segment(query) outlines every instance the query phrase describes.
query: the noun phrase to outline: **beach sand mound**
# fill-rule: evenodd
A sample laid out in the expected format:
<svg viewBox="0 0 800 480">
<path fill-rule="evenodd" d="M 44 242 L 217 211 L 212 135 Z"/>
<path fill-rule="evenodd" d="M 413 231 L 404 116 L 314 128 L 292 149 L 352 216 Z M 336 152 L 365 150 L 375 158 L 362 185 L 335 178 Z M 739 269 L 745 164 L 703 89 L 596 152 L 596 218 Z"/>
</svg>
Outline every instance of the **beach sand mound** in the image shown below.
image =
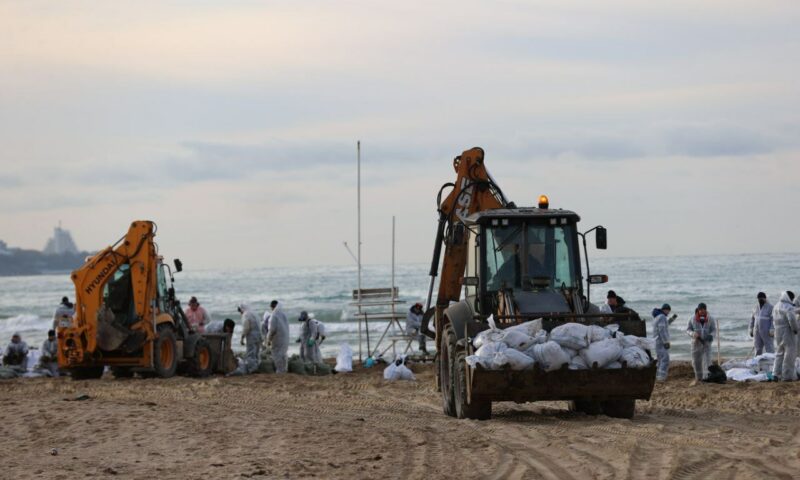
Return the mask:
<svg viewBox="0 0 800 480">
<path fill-rule="evenodd" d="M 0 436 L 0 456 L 4 478 L 43 478 L 66 479 L 89 477 L 142 478 L 534 478 L 727 479 L 796 478 L 800 467 L 800 384 L 762 384 L 692 385 L 691 369 L 678 363 L 668 382 L 657 385 L 651 402 L 638 402 L 636 418 L 627 420 L 569 412 L 565 401 L 519 405 L 511 403 L 495 403 L 493 419 L 485 422 L 458 420 L 443 416 L 430 367 L 414 366 L 417 382 L 384 382 L 381 368 L 358 369 L 352 374 L 321 377 L 261 375 L 232 378 L 192 379 L 188 378 L 75 381 L 67 379 L 16 379 L 0 383 L 0 421 L 5 435 Z"/>
</svg>

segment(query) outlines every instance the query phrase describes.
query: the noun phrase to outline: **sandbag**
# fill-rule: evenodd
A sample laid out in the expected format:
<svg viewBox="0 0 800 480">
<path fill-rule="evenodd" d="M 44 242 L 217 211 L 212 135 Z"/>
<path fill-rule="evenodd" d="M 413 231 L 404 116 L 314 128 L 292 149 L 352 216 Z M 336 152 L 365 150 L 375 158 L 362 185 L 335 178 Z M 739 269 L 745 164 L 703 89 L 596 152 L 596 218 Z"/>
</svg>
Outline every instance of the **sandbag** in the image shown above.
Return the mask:
<svg viewBox="0 0 800 480">
<path fill-rule="evenodd" d="M 647 351 L 655 351 L 655 339 L 651 338 L 641 337 L 634 335 L 625 335 L 620 332 L 614 337 L 619 340 L 624 348 L 632 347 L 635 346 Z"/>
<path fill-rule="evenodd" d="M 307 375 L 304 361 L 296 354 L 290 357 L 288 361 L 288 372 L 301 375 Z"/>
<path fill-rule="evenodd" d="M 416 379 L 412 371 L 402 363 L 402 360 L 397 360 L 384 369 L 384 379 L 390 381 L 405 380 L 412 381 Z"/>
<path fill-rule="evenodd" d="M 551 330 L 549 340 L 555 342 L 561 346 L 575 350 L 580 350 L 585 348 L 589 345 L 588 334 L 588 329 L 586 325 L 575 323 L 566 323 Z"/>
<path fill-rule="evenodd" d="M 552 371 L 560 369 L 564 365 L 570 363 L 570 357 L 564 352 L 559 344 L 553 341 L 545 342 L 547 343 L 534 345 L 530 350 L 532 356 L 537 364 L 546 371 Z"/>
<path fill-rule="evenodd" d="M 340 351 L 337 357 L 336 365 L 334 369 L 338 373 L 352 372 L 353 370 L 352 364 L 353 352 L 350 346 L 346 343 L 342 343 L 340 347 Z"/>
<path fill-rule="evenodd" d="M 576 350 L 575 350 L 568 348 L 562 347 L 562 350 L 567 354 L 569 358 L 572 358 L 579 354 L 580 353 Z"/>
<path fill-rule="evenodd" d="M 332 371 L 331 367 L 325 363 L 321 362 L 319 363 L 309 362 L 305 362 L 306 375 L 316 376 L 320 376 L 331 375 Z"/>
<path fill-rule="evenodd" d="M 6 366 L 2 366 L 0 369 L 0 379 L 11 379 L 15 378 L 19 376 L 19 372 L 15 368 Z"/>
<path fill-rule="evenodd" d="M 509 348 L 504 351 L 495 354 L 493 364 L 496 369 L 508 365 L 513 370 L 525 370 L 533 368 L 534 364 L 534 359 L 519 351 L 518 350 Z"/>
<path fill-rule="evenodd" d="M 519 331 L 527 335 L 532 337 L 536 337 L 542 330 L 542 322 L 541 318 L 536 320 L 529 321 L 521 324 L 512 326 L 505 329 L 506 332 L 511 331 Z"/>
<path fill-rule="evenodd" d="M 479 364 L 486 369 L 493 369 L 493 363 L 494 355 L 488 356 L 471 355 L 467 356 L 465 360 L 470 367 L 475 368 Z"/>
<path fill-rule="evenodd" d="M 533 345 L 537 343 L 535 338 L 519 330 L 512 330 L 507 329 L 503 333 L 502 341 L 511 348 L 521 352 L 524 351 Z"/>
<path fill-rule="evenodd" d="M 261 360 L 256 371 L 259 373 L 275 373 L 275 366 L 274 362 L 270 356 Z"/>
<path fill-rule="evenodd" d="M 596 362 L 598 368 L 603 368 L 613 362 L 617 361 L 622 353 L 623 349 L 621 342 L 617 339 L 608 339 L 590 344 L 588 347 L 580 351 L 580 354 L 583 358 L 588 366 L 593 367 Z"/>
<path fill-rule="evenodd" d="M 491 329 L 482 331 L 475 336 L 472 342 L 474 347 L 478 348 L 482 347 L 485 343 L 489 343 L 491 342 L 495 343 L 503 341 L 504 332 L 502 330 L 489 328 Z"/>
<path fill-rule="evenodd" d="M 575 355 L 577 356 L 572 357 L 569 363 L 568 368 L 571 370 L 584 370 L 589 368 L 586 363 L 580 355 Z"/>
<path fill-rule="evenodd" d="M 494 354 L 507 350 L 509 348 L 508 345 L 502 342 L 485 342 L 474 354 L 480 357 L 493 357 Z"/>
<path fill-rule="evenodd" d="M 626 362 L 628 368 L 640 368 L 648 366 L 650 364 L 650 360 L 646 352 L 637 346 L 624 348 L 619 359 L 620 362 Z"/>
<path fill-rule="evenodd" d="M 599 326 L 595 325 L 589 325 L 588 328 L 588 338 L 590 343 L 598 342 L 612 337 L 613 336 L 611 331 Z"/>
<path fill-rule="evenodd" d="M 605 366 L 607 367 L 604 368 L 609 369 L 620 369 L 622 368 L 622 364 L 618 361 L 615 361 Z"/>
</svg>

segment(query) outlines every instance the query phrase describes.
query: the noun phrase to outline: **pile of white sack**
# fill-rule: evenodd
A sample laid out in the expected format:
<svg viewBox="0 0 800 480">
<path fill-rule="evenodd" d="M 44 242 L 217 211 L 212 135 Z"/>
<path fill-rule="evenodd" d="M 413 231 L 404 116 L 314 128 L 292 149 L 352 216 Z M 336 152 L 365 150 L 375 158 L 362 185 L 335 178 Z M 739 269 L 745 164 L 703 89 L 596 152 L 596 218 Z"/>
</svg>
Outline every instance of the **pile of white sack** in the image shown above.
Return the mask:
<svg viewBox="0 0 800 480">
<path fill-rule="evenodd" d="M 543 329 L 541 320 L 535 320 L 503 329 L 497 329 L 492 316 L 488 320 L 490 329 L 481 332 L 471 341 L 476 349 L 475 354 L 467 357 L 466 361 L 473 367 L 479 364 L 485 369 L 500 370 L 508 367 L 514 370 L 524 370 L 531 369 L 538 364 L 544 371 L 555 371 L 566 365 L 572 370 L 585 370 L 593 367 L 610 369 L 621 368 L 624 361 L 628 368 L 639 368 L 649 366 L 652 360 L 646 351 L 654 349 L 654 340 L 631 335 L 624 335 L 616 324 L 609 325 L 605 327 L 575 323 L 568 323 L 555 328 L 549 334 Z"/>
<path fill-rule="evenodd" d="M 722 368 L 726 373 L 728 379 L 739 382 L 763 382 L 772 380 L 772 373 L 775 360 L 775 353 L 765 353 L 752 358 L 741 358 L 728 360 L 721 365 Z M 800 377 L 800 357 L 796 361 L 796 369 Z"/>
</svg>

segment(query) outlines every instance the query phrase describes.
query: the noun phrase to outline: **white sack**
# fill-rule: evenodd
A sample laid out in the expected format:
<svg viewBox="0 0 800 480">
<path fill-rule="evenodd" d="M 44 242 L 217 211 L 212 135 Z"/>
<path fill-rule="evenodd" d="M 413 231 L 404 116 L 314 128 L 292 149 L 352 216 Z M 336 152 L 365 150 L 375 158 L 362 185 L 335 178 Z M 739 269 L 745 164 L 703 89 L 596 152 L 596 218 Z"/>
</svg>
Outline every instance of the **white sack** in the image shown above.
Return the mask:
<svg viewBox="0 0 800 480">
<path fill-rule="evenodd" d="M 570 357 L 564 352 L 559 344 L 553 341 L 549 341 L 543 344 L 534 345 L 532 348 L 533 358 L 545 371 L 552 371 L 560 369 L 564 365 L 570 363 Z"/>
<path fill-rule="evenodd" d="M 519 331 L 529 336 L 536 337 L 539 332 L 542 331 L 542 322 L 541 318 L 536 320 L 529 321 L 521 324 L 512 326 L 505 329 L 506 332 L 511 331 Z"/>
<path fill-rule="evenodd" d="M 588 338 L 591 344 L 592 343 L 607 339 L 612 337 L 612 332 L 602 327 L 595 325 L 589 325 L 588 328 Z"/>
<path fill-rule="evenodd" d="M 406 380 L 415 380 L 415 377 L 412 371 L 407 367 L 401 363 L 398 365 L 399 362 L 394 362 L 384 369 L 384 379 L 389 381 Z"/>
<path fill-rule="evenodd" d="M 510 348 L 502 352 L 495 354 L 494 363 L 495 368 L 498 368 L 507 365 L 513 370 L 526 370 L 534 367 L 534 360 L 525 354 L 514 349 Z"/>
<path fill-rule="evenodd" d="M 620 369 L 622 368 L 622 364 L 620 362 L 616 361 L 615 361 L 613 362 L 612 362 L 605 367 L 607 369 Z"/>
<path fill-rule="evenodd" d="M 587 347 L 589 343 L 588 336 L 588 329 L 586 325 L 575 323 L 567 323 L 553 329 L 550 334 L 550 340 L 555 342 L 564 347 L 576 350 L 580 350 Z"/>
<path fill-rule="evenodd" d="M 648 366 L 650 363 L 650 359 L 645 351 L 638 347 L 632 347 L 624 348 L 619 360 L 621 362 L 627 362 L 627 368 L 640 368 Z"/>
<path fill-rule="evenodd" d="M 526 334 L 519 330 L 514 330 L 507 329 L 504 332 L 502 341 L 511 348 L 521 351 L 525 350 L 536 343 L 535 338 Z"/>
<path fill-rule="evenodd" d="M 580 354 L 589 366 L 591 367 L 596 363 L 599 368 L 603 368 L 613 362 L 617 361 L 622 353 L 623 349 L 621 342 L 617 339 L 608 339 L 593 343 L 586 348 L 580 351 Z"/>
<path fill-rule="evenodd" d="M 474 354 L 480 357 L 493 357 L 494 354 L 501 352 L 509 348 L 505 343 L 499 342 L 485 342 Z"/>
<path fill-rule="evenodd" d="M 589 368 L 585 361 L 580 355 L 575 355 L 577 356 L 572 357 L 569 363 L 568 369 L 572 370 L 584 370 Z"/>
<path fill-rule="evenodd" d="M 340 351 L 337 358 L 335 369 L 337 373 L 352 372 L 353 369 L 352 364 L 353 353 L 351 347 L 346 343 L 342 343 L 340 347 Z"/>
</svg>

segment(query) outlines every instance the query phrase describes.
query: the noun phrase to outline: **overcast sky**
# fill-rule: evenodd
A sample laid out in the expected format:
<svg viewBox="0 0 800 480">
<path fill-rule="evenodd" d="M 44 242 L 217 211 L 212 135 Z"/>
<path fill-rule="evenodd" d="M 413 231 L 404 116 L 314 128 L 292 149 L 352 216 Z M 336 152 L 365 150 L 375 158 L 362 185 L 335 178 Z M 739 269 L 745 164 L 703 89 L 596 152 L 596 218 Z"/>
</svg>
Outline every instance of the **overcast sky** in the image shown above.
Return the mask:
<svg viewBox="0 0 800 480">
<path fill-rule="evenodd" d="M 552 206 L 577 210 L 586 229 L 600 223 L 609 228 L 609 256 L 626 256 L 798 251 L 800 186 L 800 9 L 798 1 L 461 1 L 416 2 L 337 1 L 1 2 L 0 12 L 0 237 L 12 246 L 41 249 L 60 219 L 82 249 L 97 249 L 121 237 L 132 219 L 155 219 L 162 253 L 196 267 L 351 264 L 342 241 L 356 241 L 356 139 L 363 142 L 364 262 L 389 263 L 392 214 L 397 216 L 399 262 L 429 262 L 436 222 L 435 195 L 440 184 L 454 180 L 451 158 L 473 145 L 485 148 L 487 166 L 511 200 L 531 206 L 541 192 L 550 195 Z"/>
</svg>

